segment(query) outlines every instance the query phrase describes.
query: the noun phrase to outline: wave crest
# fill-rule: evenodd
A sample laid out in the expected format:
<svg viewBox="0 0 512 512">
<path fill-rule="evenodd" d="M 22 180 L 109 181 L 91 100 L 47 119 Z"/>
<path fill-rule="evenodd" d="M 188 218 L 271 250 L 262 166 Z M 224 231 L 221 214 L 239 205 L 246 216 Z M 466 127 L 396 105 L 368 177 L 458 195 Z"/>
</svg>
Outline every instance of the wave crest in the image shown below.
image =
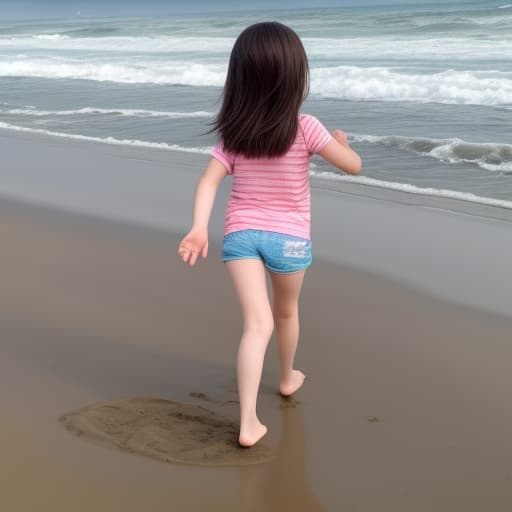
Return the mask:
<svg viewBox="0 0 512 512">
<path fill-rule="evenodd" d="M 395 72 L 387 68 L 377 67 L 366 68 L 346 66 L 312 69 L 312 90 L 321 96 L 355 100 L 406 101 L 459 104 L 495 105 L 512 103 L 512 73 L 492 71 L 486 72 L 477 72 L 448 70 L 443 72 L 430 74 L 414 74 Z"/>
<path fill-rule="evenodd" d="M 464 37 L 429 37 L 425 34 L 422 38 L 406 38 L 379 36 L 375 37 L 367 36 L 344 38 L 322 37 L 304 37 L 302 41 L 310 58 L 349 59 L 367 59 L 369 55 L 373 58 L 398 59 L 411 59 L 410 45 L 414 44 L 414 60 L 425 59 L 444 62 L 448 60 L 469 61 L 476 59 L 502 59 L 512 51 L 512 43 L 511 39 L 498 37 L 475 39 Z M 111 36 L 117 29 L 105 27 L 93 27 L 70 31 L 63 34 L 41 34 L 0 36 L 0 48 L 28 50 L 105 52 L 120 54 L 125 53 L 176 54 L 195 52 L 228 56 L 235 41 L 234 37 L 225 37 L 157 35 L 139 35 L 135 36 L 117 35 Z M 425 27 L 416 27 L 415 32 L 423 28 L 429 32 L 432 28 L 430 24 Z"/>
<path fill-rule="evenodd" d="M 475 72 L 450 70 L 432 74 L 414 74 L 392 71 L 388 68 L 374 67 L 337 66 L 311 69 L 311 95 L 352 100 L 431 102 L 451 104 L 500 105 L 512 104 L 512 72 L 487 71 Z M 226 73 L 226 64 L 179 61 L 149 61 L 103 63 L 66 58 L 21 59 L 0 62 L 0 76 L 81 79 L 122 83 L 203 86 L 223 86 Z"/>
<path fill-rule="evenodd" d="M 45 58 L 36 60 L 28 59 L 22 59 L 0 62 L 0 76 L 27 77 L 81 79 L 127 83 L 205 86 L 222 86 L 225 78 L 224 66 L 176 61 L 169 62 L 155 61 L 149 61 L 134 63 L 121 61 L 110 63 L 99 63 L 62 58 L 56 59 Z"/>
<path fill-rule="evenodd" d="M 35 108 L 14 108 L 2 111 L 2 113 L 8 114 L 32 116 L 48 116 L 52 115 L 59 116 L 85 115 L 94 114 L 117 115 L 135 117 L 161 117 L 174 119 L 187 118 L 194 118 L 211 117 L 215 113 L 204 111 L 183 112 L 165 111 L 159 111 L 140 109 L 124 109 L 88 107 L 84 107 L 79 109 L 65 110 L 39 110 Z"/>
<path fill-rule="evenodd" d="M 352 134 L 349 138 L 355 142 L 361 142 L 376 143 L 405 150 L 419 155 L 432 157 L 445 163 L 470 163 L 487 170 L 507 173 L 512 172 L 512 144 L 498 143 L 474 143 L 465 141 L 459 138 L 445 139 L 438 139 L 398 136 L 383 136 Z"/>
</svg>

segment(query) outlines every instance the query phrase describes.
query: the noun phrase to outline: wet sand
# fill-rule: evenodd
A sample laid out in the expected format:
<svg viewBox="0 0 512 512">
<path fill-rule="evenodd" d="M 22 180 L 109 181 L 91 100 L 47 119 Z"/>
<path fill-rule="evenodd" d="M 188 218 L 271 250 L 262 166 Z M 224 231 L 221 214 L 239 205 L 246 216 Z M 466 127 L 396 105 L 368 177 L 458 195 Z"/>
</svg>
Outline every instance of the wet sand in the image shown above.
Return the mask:
<svg viewBox="0 0 512 512">
<path fill-rule="evenodd" d="M 59 420 L 69 431 L 107 446 L 115 446 L 121 450 L 146 456 L 168 462 L 210 467 L 234 466 L 238 467 L 250 464 L 268 463 L 273 457 L 272 449 L 260 442 L 249 450 L 241 450 L 237 441 L 240 429 L 239 423 L 201 406 L 155 397 L 134 397 L 128 399 L 104 401 L 69 412 L 61 416 Z M 190 396 L 216 403 L 203 393 L 189 393 Z"/>
<path fill-rule="evenodd" d="M 320 250 L 305 277 L 301 305 L 301 335 L 296 364 L 308 377 L 302 389 L 289 401 L 278 395 L 279 370 L 275 335 L 267 352 L 258 402 L 258 416 L 270 428 L 262 443 L 273 454 L 269 461 L 245 465 L 246 449 L 240 449 L 240 463 L 210 467 L 164 461 L 97 442 L 67 430 L 58 418 L 84 408 L 147 396 L 209 410 L 236 425 L 239 420 L 235 362 L 242 325 L 238 303 L 221 260 L 219 243 L 213 237 L 208 258 L 189 269 L 176 255 L 182 233 L 33 204 L 0 197 L 0 235 L 2 242 L 0 305 L 0 446 L 2 450 L 0 509 L 8 511 L 221 511 L 359 511 L 403 512 L 509 511 L 512 506 L 512 408 L 510 404 L 512 343 L 512 318 L 423 294 L 394 280 L 323 259 Z M 421 214 L 431 222 L 430 238 L 448 221 L 473 227 L 473 237 L 486 236 L 480 220 L 423 208 Z M 384 217 L 390 212 L 384 201 L 374 200 L 374 208 Z M 55 163 L 62 148 L 71 151 L 66 143 L 54 144 Z M 485 225 L 501 226 L 502 220 L 486 219 Z M 416 252 L 407 246 L 402 250 L 413 259 Z M 98 167 L 108 170 L 100 151 Z M 482 273 L 472 279 L 485 282 L 483 262 Z M 418 215 L 414 206 L 405 206 L 412 216 Z M 353 194 L 353 204 L 366 201 Z M 370 254 L 376 241 L 368 241 Z"/>
<path fill-rule="evenodd" d="M 1 385 L 2 510 L 44 510 L 239 510 L 360 510 L 403 511 L 509 510 L 512 504 L 510 428 L 512 424 L 510 357 L 511 321 L 426 297 L 386 280 L 326 262 L 316 261 L 306 276 L 301 307 L 301 339 L 296 363 L 309 377 L 291 403 L 277 395 L 278 369 L 275 337 L 267 352 L 258 405 L 259 416 L 270 427 L 264 444 L 275 452 L 271 462 L 257 465 L 213 468 L 168 463 L 102 446 L 67 431 L 57 420 L 64 413 L 100 402 L 148 395 L 200 406 L 238 421 L 235 362 L 241 322 L 234 294 L 213 246 L 211 256 L 190 270 L 175 255 L 178 238 L 156 230 L 94 219 L 3 199 L 0 203 L 0 232 L 3 245 L 0 321 L 2 326 Z"/>
</svg>

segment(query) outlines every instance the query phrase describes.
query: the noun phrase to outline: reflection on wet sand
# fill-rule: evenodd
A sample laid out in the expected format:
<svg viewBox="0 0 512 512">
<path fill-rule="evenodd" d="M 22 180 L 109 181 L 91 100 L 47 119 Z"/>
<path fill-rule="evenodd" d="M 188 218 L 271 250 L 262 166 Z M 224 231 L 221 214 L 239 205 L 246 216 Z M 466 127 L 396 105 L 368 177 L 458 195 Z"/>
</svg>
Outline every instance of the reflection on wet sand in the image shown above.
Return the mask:
<svg viewBox="0 0 512 512">
<path fill-rule="evenodd" d="M 281 398 L 280 406 L 282 426 L 281 435 L 276 449 L 275 456 L 270 462 L 259 466 L 248 466 L 240 469 L 240 508 L 241 512 L 271 511 L 318 512 L 326 510 L 315 494 L 308 480 L 308 467 L 304 426 L 304 418 L 302 408 L 295 398 Z"/>
</svg>

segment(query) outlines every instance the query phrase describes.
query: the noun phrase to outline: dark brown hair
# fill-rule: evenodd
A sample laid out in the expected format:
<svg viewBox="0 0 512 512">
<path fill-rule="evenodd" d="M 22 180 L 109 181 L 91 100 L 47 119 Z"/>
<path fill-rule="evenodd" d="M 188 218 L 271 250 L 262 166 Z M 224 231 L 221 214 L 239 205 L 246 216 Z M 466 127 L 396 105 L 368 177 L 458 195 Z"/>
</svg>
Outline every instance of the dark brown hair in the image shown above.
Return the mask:
<svg viewBox="0 0 512 512">
<path fill-rule="evenodd" d="M 299 36 L 289 27 L 275 21 L 255 23 L 242 31 L 235 42 L 230 57 L 226 80 L 222 95 L 222 105 L 213 122 L 213 127 L 208 133 L 218 131 L 224 147 L 229 152 L 240 153 L 248 157 L 273 157 L 284 155 L 295 139 L 298 127 L 298 116 L 299 108 L 309 92 L 309 67 L 307 57 Z"/>
</svg>

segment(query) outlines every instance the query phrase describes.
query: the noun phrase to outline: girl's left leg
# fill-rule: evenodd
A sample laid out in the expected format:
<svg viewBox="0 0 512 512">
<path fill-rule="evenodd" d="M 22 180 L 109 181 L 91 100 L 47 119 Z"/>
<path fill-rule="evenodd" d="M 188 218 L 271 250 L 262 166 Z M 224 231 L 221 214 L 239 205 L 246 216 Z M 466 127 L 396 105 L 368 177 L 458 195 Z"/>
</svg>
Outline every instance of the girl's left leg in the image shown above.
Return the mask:
<svg viewBox="0 0 512 512">
<path fill-rule="evenodd" d="M 267 427 L 258 420 L 256 412 L 257 396 L 261 378 L 265 354 L 274 326 L 273 317 L 267 290 L 265 267 L 260 259 L 237 259 L 224 262 L 233 281 L 243 314 L 243 331 L 237 357 L 237 374 L 241 416 L 240 427 L 239 444 L 243 446 L 251 446 L 267 433 Z"/>
</svg>

